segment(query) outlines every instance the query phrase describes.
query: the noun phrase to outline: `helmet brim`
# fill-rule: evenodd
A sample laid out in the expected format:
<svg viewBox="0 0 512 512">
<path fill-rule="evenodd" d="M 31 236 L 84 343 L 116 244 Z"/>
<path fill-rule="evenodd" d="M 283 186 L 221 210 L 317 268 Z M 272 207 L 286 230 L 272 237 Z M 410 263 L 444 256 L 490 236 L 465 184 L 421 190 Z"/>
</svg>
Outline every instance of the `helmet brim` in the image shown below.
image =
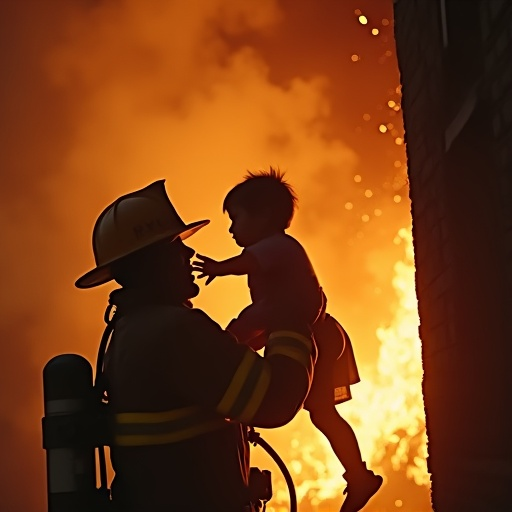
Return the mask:
<svg viewBox="0 0 512 512">
<path fill-rule="evenodd" d="M 104 284 L 114 279 L 111 272 L 111 268 L 114 263 L 131 254 L 136 250 L 126 253 L 91 270 L 79 278 L 75 283 L 75 287 L 82 289 L 90 288 Z M 187 225 L 178 232 L 166 233 L 161 233 L 157 236 L 151 239 L 142 247 L 136 248 L 139 250 L 161 241 L 168 239 L 170 243 L 180 237 L 183 241 L 208 224 L 211 220 L 202 220 Z"/>
</svg>

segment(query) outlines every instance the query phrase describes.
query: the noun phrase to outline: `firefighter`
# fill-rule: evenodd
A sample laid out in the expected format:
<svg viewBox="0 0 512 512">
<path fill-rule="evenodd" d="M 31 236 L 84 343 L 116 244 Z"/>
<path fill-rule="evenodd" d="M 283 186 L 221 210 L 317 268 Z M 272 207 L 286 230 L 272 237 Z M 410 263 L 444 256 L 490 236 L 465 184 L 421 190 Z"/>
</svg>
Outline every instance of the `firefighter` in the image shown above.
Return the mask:
<svg viewBox="0 0 512 512">
<path fill-rule="evenodd" d="M 193 308 L 190 300 L 200 292 L 192 273 L 191 259 L 196 252 L 182 241 L 210 222 L 200 221 L 185 225 L 166 194 L 164 180 L 159 180 L 142 189 L 120 197 L 102 212 L 93 229 L 93 248 L 96 266 L 76 281 L 77 288 L 90 288 L 115 280 L 121 287 L 110 293 L 110 306 L 116 306 L 112 321 L 113 332 L 104 360 L 103 378 L 110 411 L 112 442 L 110 456 L 115 475 L 112 484 L 112 502 L 117 510 L 124 512 L 242 512 L 257 510 L 257 504 L 249 504 L 249 447 L 247 439 L 247 426 L 274 428 L 288 423 L 301 408 L 310 387 L 316 350 L 309 326 L 301 323 L 302 319 L 281 319 L 272 329 L 264 356 L 241 344 L 201 310 Z"/>
</svg>

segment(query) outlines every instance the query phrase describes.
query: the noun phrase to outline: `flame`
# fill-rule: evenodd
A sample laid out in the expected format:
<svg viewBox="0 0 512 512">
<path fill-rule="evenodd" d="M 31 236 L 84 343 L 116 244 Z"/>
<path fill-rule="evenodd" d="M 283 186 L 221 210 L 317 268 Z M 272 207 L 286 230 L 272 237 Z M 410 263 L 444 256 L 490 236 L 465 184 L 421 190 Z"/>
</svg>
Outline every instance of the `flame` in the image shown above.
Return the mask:
<svg viewBox="0 0 512 512">
<path fill-rule="evenodd" d="M 419 322 L 415 284 L 414 256 L 411 231 L 404 228 L 399 231 L 395 242 L 404 244 L 405 252 L 404 260 L 396 263 L 394 268 L 395 272 L 393 283 L 398 299 L 398 303 L 393 324 L 388 327 L 382 327 L 377 330 L 377 336 L 382 343 L 377 366 L 379 379 L 374 384 L 386 390 L 380 398 L 388 398 L 384 403 L 386 415 L 382 422 L 381 438 L 384 442 L 379 447 L 376 455 L 382 459 L 386 448 L 386 441 L 397 444 L 395 453 L 390 459 L 396 471 L 405 464 L 408 477 L 412 478 L 419 485 L 427 485 L 429 481 L 426 459 L 427 452 L 426 448 L 425 417 L 421 385 L 423 374 L 421 355 L 421 343 L 418 330 Z M 409 456 L 410 442 L 417 437 L 417 453 L 411 460 Z"/>
<path fill-rule="evenodd" d="M 403 228 L 397 232 L 394 243 L 403 247 L 403 258 L 394 264 L 393 286 L 396 296 L 393 321 L 389 324 L 380 326 L 375 333 L 380 343 L 377 365 L 371 368 L 361 368 L 362 381 L 352 388 L 353 400 L 336 407 L 354 429 L 363 455 L 372 469 L 384 476 L 387 482 L 379 492 L 388 496 L 376 506 L 384 507 L 383 503 L 393 502 L 393 508 L 413 511 L 403 506 L 418 501 L 418 497 L 410 496 L 416 492 L 423 498 L 423 503 L 416 504 L 415 512 L 431 510 L 428 498 L 430 478 L 426 464 L 427 448 L 425 428 L 425 417 L 421 384 L 423 375 L 415 279 L 414 255 L 411 229 Z M 344 482 L 342 475 L 343 470 L 325 438 L 312 427 L 306 413 L 301 412 L 291 428 L 288 455 L 284 457 L 296 486 L 297 502 L 306 510 L 323 510 L 338 510 L 341 492 Z M 288 509 L 288 491 L 283 481 L 278 480 L 274 489 L 274 496 L 267 509 L 271 512 L 283 512 Z M 411 485 L 386 491 L 386 487 L 393 479 L 398 473 Z M 384 508 L 371 508 L 378 494 L 365 510 L 388 510 Z M 275 441 L 284 450 L 283 438 L 276 437 Z M 273 438 L 274 432 L 268 432 L 264 435 Z M 353 345 L 357 352 L 357 340 Z"/>
</svg>

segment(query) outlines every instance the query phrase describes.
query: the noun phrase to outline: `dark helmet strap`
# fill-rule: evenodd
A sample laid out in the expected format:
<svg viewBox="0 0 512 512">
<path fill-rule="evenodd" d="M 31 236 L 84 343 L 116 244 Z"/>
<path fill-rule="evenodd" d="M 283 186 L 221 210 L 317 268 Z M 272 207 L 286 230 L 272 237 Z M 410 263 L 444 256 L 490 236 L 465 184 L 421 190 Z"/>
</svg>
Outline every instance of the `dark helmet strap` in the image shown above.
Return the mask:
<svg viewBox="0 0 512 512">
<path fill-rule="evenodd" d="M 98 351 L 96 366 L 96 371 L 94 383 L 94 390 L 102 408 L 108 403 L 108 398 L 105 387 L 105 381 L 103 373 L 104 359 L 108 344 L 114 329 L 115 321 L 115 305 L 109 304 L 106 309 L 104 316 L 106 326 L 101 339 Z M 105 447 L 102 445 L 98 447 L 98 456 L 100 479 L 100 492 L 109 501 L 110 492 L 108 488 L 108 483 L 106 463 Z"/>
<path fill-rule="evenodd" d="M 106 326 L 101 339 L 98 351 L 94 386 L 95 390 L 103 402 L 107 402 L 107 399 L 103 374 L 104 360 L 105 355 L 115 324 L 115 320 L 116 306 L 113 304 L 109 304 L 105 310 L 104 319 L 106 323 Z"/>
</svg>

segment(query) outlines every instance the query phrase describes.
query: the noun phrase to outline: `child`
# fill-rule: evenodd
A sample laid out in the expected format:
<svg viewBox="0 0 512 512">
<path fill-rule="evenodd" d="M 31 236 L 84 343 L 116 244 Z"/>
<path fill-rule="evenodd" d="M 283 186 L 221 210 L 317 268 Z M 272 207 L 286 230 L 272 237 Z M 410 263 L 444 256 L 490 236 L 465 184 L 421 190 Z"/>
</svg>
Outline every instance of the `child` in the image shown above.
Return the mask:
<svg viewBox="0 0 512 512">
<path fill-rule="evenodd" d="M 337 412 L 335 405 L 351 398 L 349 387 L 360 380 L 349 337 L 339 323 L 326 312 L 326 299 L 307 254 L 301 244 L 287 233 L 297 205 L 297 198 L 293 189 L 284 179 L 284 175 L 271 167 L 269 171 L 251 172 L 226 195 L 222 210 L 228 213 L 231 221 L 230 232 L 238 246 L 243 248 L 241 254 L 223 261 L 217 261 L 202 255 L 197 255 L 198 261 L 194 262 L 194 270 L 199 271 L 199 278 L 205 278 L 208 285 L 216 276 L 235 275 L 247 275 L 252 303 L 241 312 L 226 328 L 242 343 L 248 344 L 255 350 L 262 349 L 267 340 L 266 330 L 272 319 L 280 315 L 302 315 L 310 322 L 317 343 L 318 355 L 311 390 L 303 407 L 309 412 L 312 423 L 326 436 L 345 470 L 347 497 L 341 508 L 341 512 L 358 512 L 380 488 L 383 478 L 367 469 L 362 459 L 357 440 L 351 427 Z M 336 367 L 341 371 L 334 375 Z M 342 380 L 333 384 L 335 378 Z"/>
</svg>

